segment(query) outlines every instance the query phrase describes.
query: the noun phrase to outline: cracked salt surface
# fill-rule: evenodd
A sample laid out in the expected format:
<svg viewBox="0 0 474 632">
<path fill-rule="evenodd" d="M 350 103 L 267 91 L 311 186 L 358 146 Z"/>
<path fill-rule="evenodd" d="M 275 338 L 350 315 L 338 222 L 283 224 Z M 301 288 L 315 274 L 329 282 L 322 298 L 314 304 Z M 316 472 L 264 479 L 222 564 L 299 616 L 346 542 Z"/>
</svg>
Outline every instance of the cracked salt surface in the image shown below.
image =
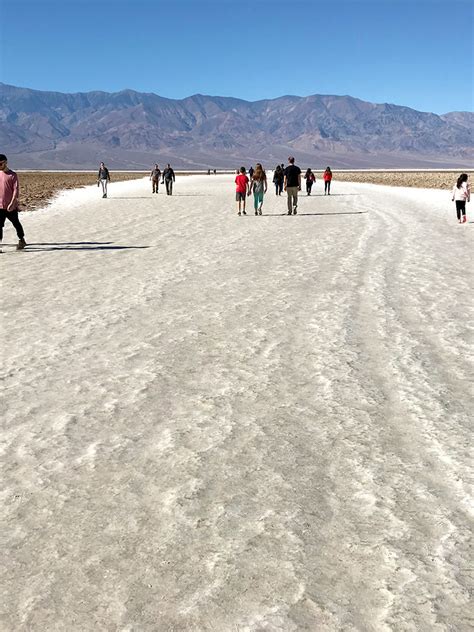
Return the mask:
<svg viewBox="0 0 474 632">
<path fill-rule="evenodd" d="M 458 226 L 448 193 L 334 182 L 341 196 L 301 196 L 298 217 L 287 218 L 284 199 L 267 193 L 263 217 L 236 217 L 232 176 L 179 178 L 175 197 L 151 196 L 147 180 L 113 184 L 107 200 L 97 199 L 96 187 L 62 193 L 48 209 L 24 217 L 29 249 L 2 257 L 3 420 L 2 453 L 3 630 L 238 631 L 259 632 L 264 630 L 468 632 L 474 624 L 467 605 L 473 570 L 468 563 L 472 517 L 470 422 L 472 411 L 472 278 L 469 266 L 473 225 Z M 10 226 L 5 239 L 13 243 Z"/>
</svg>

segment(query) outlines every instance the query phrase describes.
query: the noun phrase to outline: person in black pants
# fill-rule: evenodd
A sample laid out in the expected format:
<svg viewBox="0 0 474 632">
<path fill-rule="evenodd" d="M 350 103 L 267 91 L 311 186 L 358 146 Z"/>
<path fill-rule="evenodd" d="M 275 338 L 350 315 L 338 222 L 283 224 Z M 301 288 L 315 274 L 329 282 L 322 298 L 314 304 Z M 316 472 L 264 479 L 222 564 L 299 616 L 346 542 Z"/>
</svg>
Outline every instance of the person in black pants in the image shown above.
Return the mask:
<svg viewBox="0 0 474 632">
<path fill-rule="evenodd" d="M 274 172 L 273 181 L 275 185 L 276 196 L 282 195 L 284 180 L 284 174 L 283 170 L 280 165 L 277 165 Z"/>
<path fill-rule="evenodd" d="M 7 163 L 7 158 L 4 154 L 0 154 L 0 253 L 1 251 L 1 242 L 3 238 L 3 229 L 6 218 L 12 223 L 16 231 L 19 240 L 17 247 L 18 250 L 25 248 L 26 244 L 24 237 L 24 231 L 18 216 L 18 208 L 19 188 L 18 177 L 16 173 L 8 168 Z"/>
<path fill-rule="evenodd" d="M 458 223 L 467 223 L 466 210 L 466 202 L 470 202 L 470 186 L 468 182 L 469 175 L 463 172 L 457 180 L 457 181 L 453 188 L 452 196 L 452 200 L 455 201 Z"/>
<path fill-rule="evenodd" d="M 175 182 L 175 174 L 169 163 L 168 163 L 166 168 L 164 169 L 162 179 L 162 183 L 165 182 L 167 195 L 172 195 L 173 186 L 173 182 Z"/>
</svg>

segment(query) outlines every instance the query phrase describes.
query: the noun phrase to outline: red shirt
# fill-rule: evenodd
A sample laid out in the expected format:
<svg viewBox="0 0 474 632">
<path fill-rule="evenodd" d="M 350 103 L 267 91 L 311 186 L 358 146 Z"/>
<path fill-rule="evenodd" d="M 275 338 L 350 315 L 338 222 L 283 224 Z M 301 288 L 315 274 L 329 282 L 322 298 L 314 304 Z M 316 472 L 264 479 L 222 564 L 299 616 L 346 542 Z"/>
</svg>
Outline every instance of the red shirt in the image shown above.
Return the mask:
<svg viewBox="0 0 474 632">
<path fill-rule="evenodd" d="M 7 209 L 12 200 L 16 197 L 16 200 L 11 210 L 16 210 L 18 205 L 19 187 L 17 174 L 8 168 L 7 173 L 0 169 L 0 209 Z"/>
<path fill-rule="evenodd" d="M 331 181 L 332 179 L 332 172 L 324 172 L 323 177 L 324 181 Z"/>
<path fill-rule="evenodd" d="M 236 191 L 238 193 L 246 193 L 247 191 L 247 186 L 249 182 L 249 178 L 244 174 L 239 174 L 241 175 L 236 176 L 235 180 L 236 186 L 237 184 Z"/>
</svg>

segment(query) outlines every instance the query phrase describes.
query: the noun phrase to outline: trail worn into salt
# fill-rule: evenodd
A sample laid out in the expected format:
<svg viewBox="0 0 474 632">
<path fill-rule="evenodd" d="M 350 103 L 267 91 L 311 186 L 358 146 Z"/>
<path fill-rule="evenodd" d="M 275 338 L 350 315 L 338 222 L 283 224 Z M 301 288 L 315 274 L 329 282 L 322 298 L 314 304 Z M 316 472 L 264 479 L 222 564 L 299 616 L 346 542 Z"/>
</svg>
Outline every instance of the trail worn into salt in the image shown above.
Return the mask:
<svg viewBox="0 0 474 632">
<path fill-rule="evenodd" d="M 2 267 L 3 504 L 2 630 L 13 631 L 281 631 L 468 632 L 473 624 L 467 604 L 473 569 L 469 561 L 469 531 L 472 526 L 472 495 L 469 486 L 472 401 L 472 278 L 469 266 L 473 224 L 458 226 L 449 193 L 334 182 L 334 195 L 301 196 L 298 216 L 286 217 L 286 200 L 268 192 L 262 217 L 236 217 L 233 176 L 193 176 L 177 180 L 175 196 L 151 195 L 149 180 L 111 184 L 107 200 L 98 199 L 97 188 L 63 193 L 49 209 L 24 217 L 29 249 L 0 255 Z M 5 242 L 14 244 L 12 226 L 7 225 Z"/>
</svg>

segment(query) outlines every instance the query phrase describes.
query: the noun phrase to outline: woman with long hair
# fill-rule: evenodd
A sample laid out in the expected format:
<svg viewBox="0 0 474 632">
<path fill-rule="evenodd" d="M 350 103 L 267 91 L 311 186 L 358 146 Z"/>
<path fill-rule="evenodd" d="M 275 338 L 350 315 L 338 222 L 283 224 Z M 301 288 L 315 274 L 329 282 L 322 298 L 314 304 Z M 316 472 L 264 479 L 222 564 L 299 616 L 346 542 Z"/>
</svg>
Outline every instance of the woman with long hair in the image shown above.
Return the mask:
<svg viewBox="0 0 474 632">
<path fill-rule="evenodd" d="M 309 168 L 308 168 L 304 177 L 306 181 L 306 185 L 307 195 L 311 195 L 311 190 L 314 183 L 316 179 L 311 169 Z"/>
<path fill-rule="evenodd" d="M 468 182 L 468 176 L 466 173 L 462 173 L 458 178 L 456 183 L 453 188 L 452 197 L 452 201 L 455 201 L 456 206 L 457 218 L 459 223 L 466 223 L 467 219 L 466 214 L 466 202 L 470 202 L 470 186 Z"/>
<path fill-rule="evenodd" d="M 329 196 L 330 194 L 330 190 L 332 178 L 332 172 L 329 166 L 328 166 L 325 171 L 323 175 L 323 178 L 325 186 L 324 194 L 326 195 L 326 192 Z"/>
<path fill-rule="evenodd" d="M 255 215 L 262 215 L 263 198 L 267 190 L 267 180 L 265 172 L 261 164 L 257 163 L 252 177 L 249 194 L 249 196 L 252 191 L 254 195 L 254 203 Z"/>
</svg>

